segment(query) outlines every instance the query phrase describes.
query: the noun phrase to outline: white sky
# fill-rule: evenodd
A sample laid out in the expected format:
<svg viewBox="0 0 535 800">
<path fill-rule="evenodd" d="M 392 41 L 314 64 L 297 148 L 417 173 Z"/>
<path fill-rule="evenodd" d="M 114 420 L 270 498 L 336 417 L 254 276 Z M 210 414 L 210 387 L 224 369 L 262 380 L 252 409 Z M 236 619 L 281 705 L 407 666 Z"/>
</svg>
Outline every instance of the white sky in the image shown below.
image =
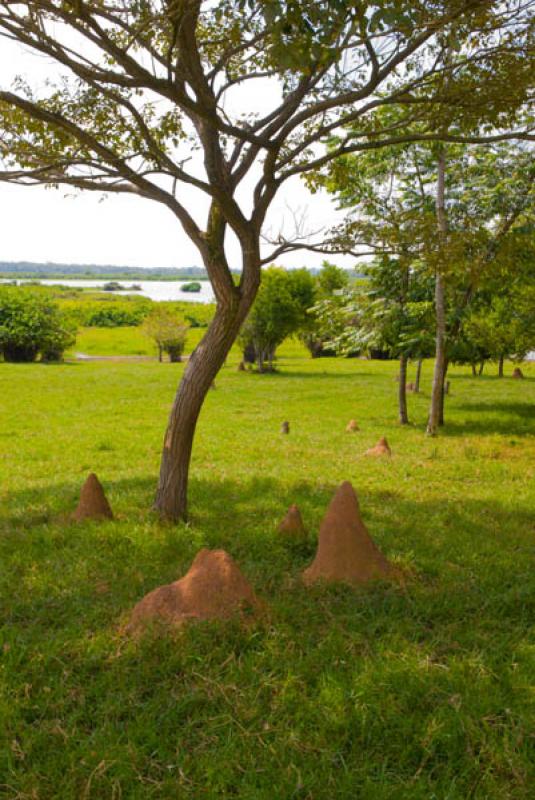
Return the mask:
<svg viewBox="0 0 535 800">
<path fill-rule="evenodd" d="M 67 188 L 17 187 L 0 182 L 1 235 L 0 240 L 0 261 L 27 261 L 90 264 L 111 264 L 145 267 L 170 267 L 203 266 L 199 254 L 170 211 L 156 202 L 134 197 L 115 195 L 104 196 L 94 193 L 74 193 Z M 299 179 L 287 183 L 275 200 L 268 221 L 273 230 L 280 230 L 282 221 L 292 217 L 289 208 L 306 214 L 307 228 L 313 230 L 330 226 L 341 218 L 329 196 L 322 192 L 315 195 L 310 194 Z M 44 57 L 25 52 L 20 46 L 0 39 L 0 87 L 8 89 L 15 75 L 27 76 L 32 86 L 50 71 L 50 64 Z M 290 254 L 276 261 L 285 266 L 319 266 L 325 256 L 304 251 Z M 188 200 L 188 207 L 200 222 L 204 217 L 202 202 L 193 194 Z M 244 89 L 240 92 L 240 101 L 248 110 L 253 102 L 252 94 Z M 337 257 L 330 258 L 343 267 L 352 267 L 355 261 L 352 257 Z M 259 93 L 255 89 L 254 102 L 255 110 L 263 110 L 258 101 Z M 238 257 L 238 251 L 230 244 L 230 257 Z M 274 101 L 267 91 L 265 99 Z"/>
</svg>

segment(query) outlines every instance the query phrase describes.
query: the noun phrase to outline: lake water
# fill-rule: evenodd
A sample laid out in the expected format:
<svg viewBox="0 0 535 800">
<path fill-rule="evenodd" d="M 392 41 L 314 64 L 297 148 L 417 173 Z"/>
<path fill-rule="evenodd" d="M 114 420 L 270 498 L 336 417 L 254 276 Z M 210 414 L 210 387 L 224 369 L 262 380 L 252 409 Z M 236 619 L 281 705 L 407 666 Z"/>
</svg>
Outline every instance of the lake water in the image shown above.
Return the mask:
<svg viewBox="0 0 535 800">
<path fill-rule="evenodd" d="M 189 281 L 157 281 L 120 280 L 116 282 L 125 289 L 108 293 L 112 295 L 131 294 L 146 297 L 156 301 L 179 300 L 189 302 L 209 303 L 214 301 L 214 294 L 209 281 L 199 281 L 201 288 L 201 292 L 182 292 L 180 287 Z M 102 288 L 110 280 L 72 279 L 65 279 L 39 279 L 39 283 L 43 285 L 57 285 L 84 288 Z M 141 286 L 141 291 L 132 291 L 127 288 L 133 284 Z M 12 278 L 20 284 L 26 284 L 29 280 Z M 10 279 L 1 279 L 0 283 L 9 282 Z"/>
</svg>

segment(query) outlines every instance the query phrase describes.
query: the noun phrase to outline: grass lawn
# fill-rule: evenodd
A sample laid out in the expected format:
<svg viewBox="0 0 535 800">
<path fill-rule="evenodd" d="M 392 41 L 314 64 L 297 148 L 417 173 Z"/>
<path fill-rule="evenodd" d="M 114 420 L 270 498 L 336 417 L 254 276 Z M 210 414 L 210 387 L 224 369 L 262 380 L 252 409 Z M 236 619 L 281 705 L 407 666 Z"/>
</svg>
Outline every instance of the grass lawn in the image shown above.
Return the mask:
<svg viewBox="0 0 535 800">
<path fill-rule="evenodd" d="M 402 429 L 396 422 L 396 363 L 333 359 L 311 360 L 292 343 L 282 349 L 276 375 L 237 373 L 234 353 L 210 392 L 199 422 L 192 467 L 189 525 L 161 526 L 150 512 L 166 418 L 182 366 L 156 363 L 67 363 L 61 366 L 0 364 L 0 797 L 15 800 L 121 800 L 238 798 L 245 800 L 441 800 L 532 798 L 534 785 L 535 675 L 535 365 L 525 367 L 526 380 L 469 377 L 468 370 L 452 368 L 446 430 L 437 440 L 424 437 L 432 364 L 425 363 L 422 395 L 409 397 L 412 425 Z M 172 637 L 128 639 L 121 630 L 132 607 L 145 593 L 182 575 L 201 546 L 227 548 L 271 610 L 267 618 L 247 629 L 236 623 L 191 625 Z M 342 586 L 305 589 L 298 577 L 313 555 L 319 523 L 336 486 L 344 479 L 353 481 L 369 531 L 387 555 L 414 575 L 405 588 L 381 583 L 359 591 Z M 91 469 L 100 476 L 117 517 L 113 522 L 73 524 L 69 521 L 81 484 Z M 299 503 L 311 543 L 292 548 L 279 541 L 274 529 L 291 502 Z M 392 445 L 392 460 L 368 460 L 361 454 L 384 434 Z M 350 418 L 358 419 L 362 431 L 348 435 L 343 429 Z M 279 435 L 281 421 L 290 420 L 290 436 Z M 88 343 L 79 341 L 76 350 L 89 353 Z M 112 336 L 134 336 L 119 328 Z"/>
<path fill-rule="evenodd" d="M 74 358 L 77 353 L 93 356 L 151 356 L 157 359 L 157 348 L 153 341 L 145 335 L 140 327 L 125 326 L 116 328 L 96 327 L 87 327 L 79 329 L 75 345 L 67 353 L 67 358 Z M 191 352 L 206 332 L 206 328 L 189 328 L 187 336 L 185 353 Z"/>
</svg>

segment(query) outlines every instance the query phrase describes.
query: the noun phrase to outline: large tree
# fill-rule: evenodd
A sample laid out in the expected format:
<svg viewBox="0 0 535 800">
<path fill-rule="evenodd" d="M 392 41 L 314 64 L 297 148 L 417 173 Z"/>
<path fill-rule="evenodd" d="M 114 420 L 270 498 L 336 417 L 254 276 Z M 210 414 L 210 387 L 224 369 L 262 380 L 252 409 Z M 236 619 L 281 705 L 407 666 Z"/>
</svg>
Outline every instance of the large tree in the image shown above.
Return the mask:
<svg viewBox="0 0 535 800">
<path fill-rule="evenodd" d="M 186 516 L 188 471 L 195 426 L 205 396 L 254 300 L 260 281 L 262 263 L 269 263 L 289 245 L 285 241 L 263 257 L 259 239 L 271 203 L 284 183 L 339 155 L 376 148 L 400 141 L 462 139 L 483 115 L 489 125 L 480 136 L 499 136 L 515 127 L 511 111 L 527 100 L 533 67 L 532 0 L 504 0 L 499 3 L 476 0 L 389 0 L 372 3 L 338 0 L 313 3 L 296 0 L 154 0 L 43 0 L 38 2 L 0 1 L 0 35 L 48 58 L 41 63 L 56 66 L 37 89 L 21 80 L 0 90 L 0 153 L 4 163 L 0 179 L 21 184 L 62 184 L 88 190 L 132 193 L 166 205 L 198 248 L 214 289 L 218 306 L 211 326 L 189 361 L 179 386 L 165 436 L 156 506 L 163 516 L 174 519 Z M 238 102 L 243 85 L 255 86 L 271 105 L 259 114 L 251 113 Z M 228 264 L 228 232 L 237 239 L 241 253 L 241 278 L 236 286 Z M 194 219 L 189 195 L 196 191 L 207 199 L 206 219 Z M 319 143 L 344 129 L 338 146 L 326 154 Z M 376 112 L 390 108 L 403 112 L 401 121 Z"/>
</svg>

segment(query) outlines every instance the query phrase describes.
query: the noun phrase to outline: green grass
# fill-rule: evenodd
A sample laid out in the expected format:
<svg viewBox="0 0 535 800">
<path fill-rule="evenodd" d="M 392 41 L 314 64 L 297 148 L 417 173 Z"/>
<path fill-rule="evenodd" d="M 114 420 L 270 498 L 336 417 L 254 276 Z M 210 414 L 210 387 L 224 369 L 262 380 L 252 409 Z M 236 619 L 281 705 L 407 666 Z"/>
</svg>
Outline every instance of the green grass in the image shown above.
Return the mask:
<svg viewBox="0 0 535 800">
<path fill-rule="evenodd" d="M 192 798 L 239 798 L 243 800 L 443 800 L 531 798 L 534 778 L 534 646 L 535 366 L 525 367 L 526 381 L 471 376 L 453 367 L 445 433 L 433 441 L 423 436 L 432 364 L 426 362 L 422 396 L 410 396 L 411 427 L 396 425 L 396 363 L 327 359 L 311 361 L 292 343 L 282 350 L 277 375 L 237 373 L 234 353 L 208 397 L 199 424 L 192 465 L 189 525 L 161 526 L 150 512 L 165 422 L 182 366 L 156 363 L 68 363 L 64 365 L 0 365 L 2 475 L 0 482 L 0 796 L 11 800 Z M 226 547 L 270 608 L 268 618 L 246 629 L 235 623 L 190 626 L 174 637 L 130 639 L 121 631 L 131 608 L 146 592 L 183 574 L 200 547 Z M 382 584 L 358 591 L 343 587 L 304 589 L 298 576 L 311 559 L 319 523 L 336 485 L 346 478 L 354 483 L 369 530 L 388 556 L 414 574 L 406 588 Z M 112 523 L 74 525 L 68 519 L 88 471 L 99 473 L 117 517 Z M 311 544 L 289 549 L 276 537 L 275 527 L 291 502 L 298 502 L 311 536 Z M 368 460 L 361 454 L 385 433 L 393 449 L 391 461 Z M 343 430 L 353 416 L 362 430 L 352 436 Z M 290 436 L 279 435 L 280 423 L 289 419 Z"/>
<path fill-rule="evenodd" d="M 67 352 L 66 357 L 71 359 L 78 353 L 93 356 L 148 356 L 157 357 L 157 347 L 143 332 L 141 327 L 126 327 L 112 328 L 87 327 L 79 329 L 75 345 Z M 206 332 L 206 328 L 189 328 L 187 336 L 185 354 L 191 352 Z"/>
</svg>

